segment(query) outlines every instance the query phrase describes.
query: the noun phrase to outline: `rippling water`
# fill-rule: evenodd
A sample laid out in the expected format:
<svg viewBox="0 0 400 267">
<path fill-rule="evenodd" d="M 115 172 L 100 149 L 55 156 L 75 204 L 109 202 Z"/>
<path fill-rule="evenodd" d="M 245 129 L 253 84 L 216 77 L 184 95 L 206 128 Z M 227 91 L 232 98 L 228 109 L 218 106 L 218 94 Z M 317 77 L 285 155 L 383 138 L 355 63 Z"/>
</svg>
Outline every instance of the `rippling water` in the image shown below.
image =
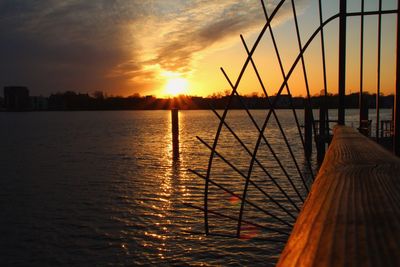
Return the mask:
<svg viewBox="0 0 400 267">
<path fill-rule="evenodd" d="M 0 113 L 1 130 L 0 135 L 0 266 L 100 266 L 155 265 L 254 265 L 270 266 L 275 263 L 282 244 L 271 243 L 255 238 L 239 239 L 211 237 L 189 234 L 193 231 L 203 231 L 203 214 L 184 205 L 186 201 L 201 206 L 204 182 L 187 171 L 187 169 L 206 169 L 209 153 L 195 138 L 196 134 L 208 141 L 213 141 L 217 124 L 211 111 L 180 111 L 180 131 L 181 157 L 177 162 L 171 159 L 170 113 L 166 111 L 114 111 L 110 112 L 47 112 L 25 113 Z M 251 137 L 254 133 L 242 120 L 243 111 L 232 111 L 230 119 L 239 135 Z M 295 133 L 294 126 L 289 120 L 286 124 L 287 131 Z M 239 154 L 234 154 L 232 158 L 240 165 L 243 160 Z M 256 117 L 262 119 L 265 113 L 257 110 Z M 288 111 L 278 111 L 284 116 L 290 117 Z M 228 143 L 226 152 L 235 147 Z M 296 153 L 302 152 L 294 146 Z"/>
</svg>

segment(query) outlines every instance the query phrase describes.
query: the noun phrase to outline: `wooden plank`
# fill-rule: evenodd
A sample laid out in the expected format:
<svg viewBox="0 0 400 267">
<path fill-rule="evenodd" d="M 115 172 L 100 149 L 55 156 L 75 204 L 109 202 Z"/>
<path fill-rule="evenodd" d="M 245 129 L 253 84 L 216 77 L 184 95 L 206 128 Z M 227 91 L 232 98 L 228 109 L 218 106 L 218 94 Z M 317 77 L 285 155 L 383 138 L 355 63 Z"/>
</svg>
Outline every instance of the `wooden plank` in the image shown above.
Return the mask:
<svg viewBox="0 0 400 267">
<path fill-rule="evenodd" d="M 346 126 L 337 126 L 334 131 L 334 137 L 319 172 L 278 263 L 278 266 L 400 266 L 400 159 L 356 131 Z"/>
</svg>

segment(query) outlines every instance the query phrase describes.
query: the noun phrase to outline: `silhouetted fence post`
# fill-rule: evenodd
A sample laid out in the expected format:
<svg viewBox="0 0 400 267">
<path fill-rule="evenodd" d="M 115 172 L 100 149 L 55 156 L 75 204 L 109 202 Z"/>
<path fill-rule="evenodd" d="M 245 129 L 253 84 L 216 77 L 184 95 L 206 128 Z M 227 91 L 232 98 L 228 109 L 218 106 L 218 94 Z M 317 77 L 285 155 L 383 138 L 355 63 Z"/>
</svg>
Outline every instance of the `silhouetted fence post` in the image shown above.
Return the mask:
<svg viewBox="0 0 400 267">
<path fill-rule="evenodd" d="M 371 134 L 371 122 L 369 119 L 369 109 L 368 104 L 366 101 L 366 97 L 362 94 L 359 99 L 363 99 L 360 102 L 359 113 L 360 111 L 360 116 L 359 129 L 358 127 L 359 132 L 366 136 L 370 136 Z"/>
<path fill-rule="evenodd" d="M 396 90 L 395 94 L 394 113 L 394 123 L 393 146 L 393 150 L 395 155 L 400 156 L 400 0 L 398 0 L 397 21 L 397 42 L 396 65 Z"/>
<path fill-rule="evenodd" d="M 339 93 L 338 91 L 339 96 L 338 119 L 338 125 L 345 125 L 345 88 L 346 82 L 345 80 L 346 72 L 346 17 L 347 8 L 346 4 L 346 0 L 340 0 L 340 9 L 339 32 Z"/>
<path fill-rule="evenodd" d="M 311 158 L 312 150 L 312 114 L 312 110 L 308 103 L 305 102 L 304 105 L 304 133 L 305 139 L 304 137 L 305 147 L 305 156 L 308 160 L 309 159 Z"/>
<path fill-rule="evenodd" d="M 325 145 L 329 132 L 327 135 L 326 122 L 326 118 L 327 112 L 326 105 L 325 96 L 320 96 L 320 100 L 319 119 L 319 132 L 317 142 L 318 142 L 317 153 L 317 161 L 319 165 L 321 165 L 323 161 L 325 153 Z"/>
<path fill-rule="evenodd" d="M 360 106 L 360 115 L 361 121 L 366 120 L 368 120 L 369 114 L 369 110 L 368 103 L 366 103 L 365 98 L 365 96 L 363 95 L 360 97 L 363 99 Z"/>
<path fill-rule="evenodd" d="M 179 117 L 178 119 L 179 110 L 176 108 L 172 108 L 171 110 L 172 134 L 172 140 L 173 154 L 173 158 L 175 159 L 179 158 Z"/>
</svg>

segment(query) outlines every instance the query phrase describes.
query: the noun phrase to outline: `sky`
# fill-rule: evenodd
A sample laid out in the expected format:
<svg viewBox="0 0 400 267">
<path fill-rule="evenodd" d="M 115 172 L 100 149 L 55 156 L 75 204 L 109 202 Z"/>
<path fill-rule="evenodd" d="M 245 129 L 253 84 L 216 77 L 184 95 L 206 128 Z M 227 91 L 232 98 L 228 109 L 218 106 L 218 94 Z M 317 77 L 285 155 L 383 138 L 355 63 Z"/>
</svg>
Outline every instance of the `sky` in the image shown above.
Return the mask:
<svg viewBox="0 0 400 267">
<path fill-rule="evenodd" d="M 238 35 L 242 34 L 251 48 L 265 21 L 260 0 L 95 0 L 0 0 L 0 86 L 20 85 L 29 87 L 32 95 L 43 95 L 70 90 L 83 93 L 102 91 L 108 95 L 128 96 L 132 94 L 166 96 L 170 87 L 183 86 L 185 94 L 205 96 L 232 89 L 219 68 L 223 67 L 233 83 L 248 55 Z M 274 30 L 286 72 L 299 52 L 290 1 L 286 1 L 274 19 Z M 254 60 L 264 80 L 267 90 L 273 95 L 283 81 L 270 37 L 267 33 L 255 53 Z M 382 91 L 387 94 L 393 92 L 394 84 L 393 57 L 394 52 L 395 16 L 386 16 L 383 20 L 383 36 L 386 40 L 383 45 Z M 377 36 L 377 16 L 365 20 L 368 27 L 365 36 L 367 42 L 365 57 L 365 89 L 373 92 L 376 87 L 376 40 L 368 42 Z M 347 81 L 348 92 L 355 91 L 359 83 L 359 70 L 354 63 L 359 61 L 359 33 L 355 33 L 359 26 L 359 19 L 348 19 L 349 29 L 348 39 L 351 44 L 348 48 Z M 302 44 L 306 41 L 319 22 L 317 0 L 296 0 L 296 11 L 299 16 Z M 325 29 L 328 64 L 328 92 L 337 92 L 337 19 Z M 317 38 L 305 56 L 307 71 L 310 78 L 310 89 L 312 94 L 319 93 L 323 87 L 320 42 Z M 238 89 L 241 94 L 262 93 L 250 64 Z M 289 81 L 293 95 L 305 95 L 305 87 L 300 64 Z M 324 19 L 338 11 L 338 1 L 323 0 Z M 278 0 L 264 0 L 269 14 L 276 7 Z M 359 11 L 360 0 L 349 1 L 348 11 Z M 366 10 L 377 9 L 377 0 L 366 0 Z M 395 0 L 384 0 L 384 9 L 396 8 Z"/>
</svg>

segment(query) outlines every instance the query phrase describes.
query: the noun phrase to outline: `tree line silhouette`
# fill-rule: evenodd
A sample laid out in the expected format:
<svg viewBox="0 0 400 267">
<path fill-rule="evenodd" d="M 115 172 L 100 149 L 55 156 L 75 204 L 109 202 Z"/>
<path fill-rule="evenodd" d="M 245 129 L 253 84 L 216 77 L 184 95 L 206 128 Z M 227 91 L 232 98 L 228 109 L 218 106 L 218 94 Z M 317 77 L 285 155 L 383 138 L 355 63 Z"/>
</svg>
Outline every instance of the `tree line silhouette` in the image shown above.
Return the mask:
<svg viewBox="0 0 400 267">
<path fill-rule="evenodd" d="M 229 94 L 216 94 L 206 97 L 202 97 L 185 95 L 169 98 L 157 98 L 153 96 L 141 96 L 138 94 L 126 97 L 116 96 L 108 96 L 99 91 L 90 95 L 86 93 L 77 93 L 73 91 L 67 91 L 60 93 L 52 94 L 47 98 L 41 97 L 46 101 L 46 105 L 43 105 L 40 110 L 165 110 L 175 108 L 186 110 L 197 109 L 221 109 L 225 108 L 230 98 Z M 266 109 L 270 108 L 269 103 L 266 98 L 255 94 L 243 96 L 234 96 L 231 100 L 230 108 L 235 109 L 242 109 L 244 106 L 250 109 Z M 300 96 L 296 97 L 292 97 L 288 95 L 281 95 L 276 103 L 276 108 L 281 109 L 285 109 L 293 107 L 297 109 L 303 109 L 307 100 Z M 321 103 L 325 103 L 326 108 L 337 108 L 339 101 L 338 95 L 329 95 L 327 96 L 311 96 L 311 102 L 312 108 L 319 108 Z M 345 96 L 345 108 L 358 108 L 359 98 L 359 93 L 354 93 Z M 380 108 L 392 108 L 394 97 L 393 95 L 383 96 L 380 97 Z M 370 108 L 375 108 L 376 94 L 364 94 L 365 103 Z M 273 103 L 276 96 L 270 96 L 270 102 Z M 32 106 L 26 110 L 39 110 L 33 106 Z M 38 97 L 30 97 L 33 99 Z"/>
<path fill-rule="evenodd" d="M 202 97 L 185 95 L 169 98 L 157 98 L 153 96 L 141 96 L 137 94 L 132 96 L 125 97 L 115 96 L 105 96 L 102 92 L 97 92 L 92 95 L 86 94 L 81 94 L 70 91 L 62 93 L 54 94 L 49 97 L 48 102 L 49 110 L 144 110 L 167 109 L 176 108 L 185 110 L 188 109 L 222 109 L 226 107 L 230 97 L 229 95 L 216 94 L 206 97 Z M 243 96 L 234 96 L 231 101 L 231 108 L 236 109 L 241 109 L 245 106 L 250 109 L 263 109 L 270 108 L 269 103 L 273 103 L 276 96 L 271 96 L 269 102 L 263 97 L 255 94 Z M 281 95 L 276 104 L 276 108 L 281 109 L 285 109 L 293 107 L 297 109 L 303 109 L 307 100 L 302 97 L 291 97 L 287 95 Z M 312 108 L 319 108 L 321 103 L 325 103 L 326 108 L 337 108 L 339 101 L 338 95 L 329 95 L 327 96 L 311 96 L 311 102 Z M 345 96 L 345 108 L 358 108 L 359 98 L 358 92 Z M 391 108 L 393 105 L 394 95 L 380 96 L 380 108 Z M 376 94 L 364 94 L 365 103 L 370 108 L 375 108 Z"/>
</svg>

